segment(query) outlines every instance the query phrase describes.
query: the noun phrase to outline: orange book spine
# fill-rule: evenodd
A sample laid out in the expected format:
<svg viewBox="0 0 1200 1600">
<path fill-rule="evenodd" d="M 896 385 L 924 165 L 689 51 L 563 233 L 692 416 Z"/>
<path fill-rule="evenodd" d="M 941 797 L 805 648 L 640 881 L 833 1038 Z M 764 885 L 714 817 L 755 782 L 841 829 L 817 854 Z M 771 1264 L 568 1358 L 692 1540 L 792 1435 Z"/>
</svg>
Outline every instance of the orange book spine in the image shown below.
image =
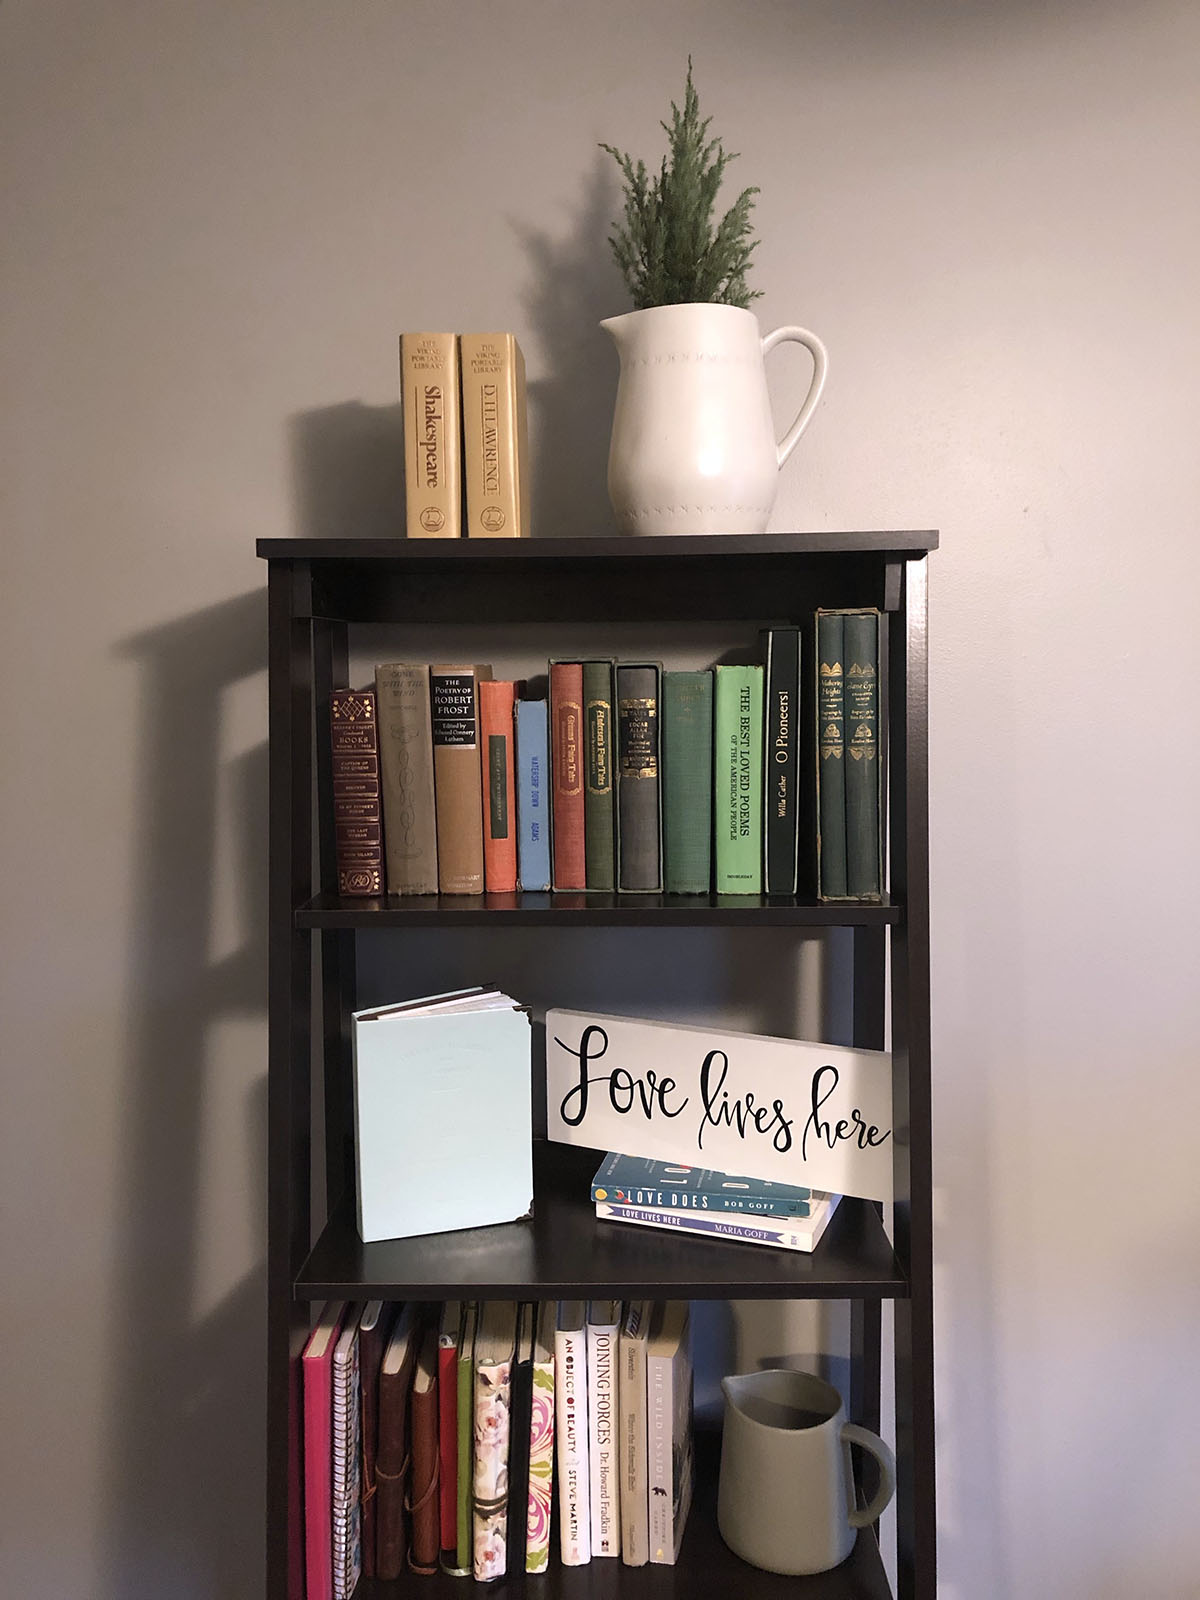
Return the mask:
<svg viewBox="0 0 1200 1600">
<path fill-rule="evenodd" d="M 581 662 L 551 662 L 549 675 L 551 740 L 553 887 L 557 890 L 586 890 L 583 714 L 583 668 Z"/>
<path fill-rule="evenodd" d="M 482 680 L 479 684 L 481 739 L 481 773 L 485 885 L 487 892 L 512 892 L 516 889 L 517 871 L 515 772 L 513 746 L 513 723 L 516 683 L 508 680 Z"/>
</svg>

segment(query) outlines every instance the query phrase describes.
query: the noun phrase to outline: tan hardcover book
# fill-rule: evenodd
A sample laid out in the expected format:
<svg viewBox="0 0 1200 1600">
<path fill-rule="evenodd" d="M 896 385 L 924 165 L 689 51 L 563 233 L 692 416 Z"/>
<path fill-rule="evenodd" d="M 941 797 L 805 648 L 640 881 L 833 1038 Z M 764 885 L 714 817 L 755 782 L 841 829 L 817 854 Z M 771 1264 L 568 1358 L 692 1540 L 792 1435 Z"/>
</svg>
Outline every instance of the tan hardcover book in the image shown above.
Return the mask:
<svg viewBox="0 0 1200 1600">
<path fill-rule="evenodd" d="M 457 336 L 452 333 L 404 333 L 400 340 L 401 394 L 405 448 L 407 534 L 409 538 L 458 538 L 462 532 L 461 424 L 459 398 L 459 357 Z"/>
<path fill-rule="evenodd" d="M 466 532 L 471 538 L 529 537 L 529 474 L 525 367 L 522 353 L 512 333 L 461 334 L 460 343 L 464 467 L 466 484 Z"/>
<path fill-rule="evenodd" d="M 434 780 L 430 714 L 429 666 L 423 663 L 388 663 L 376 665 L 375 675 L 387 893 L 396 894 L 437 894 L 438 888 Z"/>
<path fill-rule="evenodd" d="M 491 667 L 451 664 L 430 667 L 431 729 L 435 781 L 438 884 L 441 894 L 482 894 L 484 890 L 483 813 L 480 749 L 479 679 L 491 677 Z"/>
</svg>

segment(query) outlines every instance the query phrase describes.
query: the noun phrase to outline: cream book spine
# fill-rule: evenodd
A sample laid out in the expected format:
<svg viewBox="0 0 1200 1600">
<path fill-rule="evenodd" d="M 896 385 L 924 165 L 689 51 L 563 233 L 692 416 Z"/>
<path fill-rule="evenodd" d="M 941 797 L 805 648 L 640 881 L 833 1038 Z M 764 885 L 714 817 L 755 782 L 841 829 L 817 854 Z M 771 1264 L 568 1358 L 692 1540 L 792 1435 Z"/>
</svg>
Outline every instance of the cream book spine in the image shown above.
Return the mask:
<svg viewBox="0 0 1200 1600">
<path fill-rule="evenodd" d="M 597 1557 L 617 1557 L 621 1554 L 619 1495 L 620 1483 L 618 1391 L 618 1360 L 621 1302 L 616 1300 L 592 1300 L 588 1306 L 587 1339 L 590 1496 L 592 1556 Z"/>
<path fill-rule="evenodd" d="M 588 1404 L 586 1302 L 577 1301 L 560 1302 L 555 1337 L 555 1395 L 560 1554 L 564 1567 L 589 1564 L 591 1557 L 588 1449 Z"/>
<path fill-rule="evenodd" d="M 632 1566 L 645 1565 L 649 1558 L 648 1447 L 647 1422 L 647 1344 L 652 1305 L 650 1300 L 634 1300 L 627 1303 L 619 1340 L 619 1422 L 621 1553 L 623 1563 Z"/>
<path fill-rule="evenodd" d="M 407 534 L 409 538 L 459 538 L 462 532 L 462 462 L 458 339 L 454 333 L 402 333 L 400 340 L 401 396 L 405 451 Z"/>
<path fill-rule="evenodd" d="M 463 334 L 460 339 L 463 445 L 466 491 L 466 533 L 473 538 L 529 537 L 529 474 L 525 359 L 512 333 Z"/>
</svg>

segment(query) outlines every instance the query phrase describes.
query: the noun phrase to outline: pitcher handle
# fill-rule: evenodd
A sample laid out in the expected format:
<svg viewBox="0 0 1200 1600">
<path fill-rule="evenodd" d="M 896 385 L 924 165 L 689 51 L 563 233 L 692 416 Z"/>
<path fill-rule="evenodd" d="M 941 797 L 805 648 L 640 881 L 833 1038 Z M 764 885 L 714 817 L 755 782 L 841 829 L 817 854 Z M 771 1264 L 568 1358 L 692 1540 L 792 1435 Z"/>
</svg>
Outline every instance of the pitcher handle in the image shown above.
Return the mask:
<svg viewBox="0 0 1200 1600">
<path fill-rule="evenodd" d="M 850 1512 L 848 1519 L 850 1526 L 857 1529 L 875 1523 L 890 1501 L 895 1491 L 895 1459 L 889 1447 L 878 1435 L 859 1425 L 847 1422 L 842 1426 L 841 1437 L 846 1444 L 857 1444 L 874 1456 L 880 1467 L 880 1483 L 878 1491 L 872 1502 L 866 1508 L 856 1508 Z"/>
<path fill-rule="evenodd" d="M 822 342 L 816 335 L 801 327 L 788 325 L 777 328 L 762 339 L 763 358 L 781 342 L 798 342 L 809 350 L 813 360 L 813 376 L 807 396 L 800 411 L 782 440 L 777 445 L 777 461 L 780 469 L 787 460 L 807 425 L 821 397 L 827 374 L 827 352 Z"/>
</svg>

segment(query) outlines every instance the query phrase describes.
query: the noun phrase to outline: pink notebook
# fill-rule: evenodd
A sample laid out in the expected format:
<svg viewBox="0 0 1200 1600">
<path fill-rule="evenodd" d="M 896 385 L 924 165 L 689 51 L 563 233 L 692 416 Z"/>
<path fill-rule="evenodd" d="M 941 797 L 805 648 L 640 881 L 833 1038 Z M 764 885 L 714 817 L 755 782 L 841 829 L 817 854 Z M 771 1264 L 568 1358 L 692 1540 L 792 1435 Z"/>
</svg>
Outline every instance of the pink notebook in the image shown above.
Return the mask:
<svg viewBox="0 0 1200 1600">
<path fill-rule="evenodd" d="M 325 1307 L 306 1344 L 302 1359 L 304 1414 L 304 1506 L 307 1600 L 333 1600 L 332 1552 L 332 1357 L 347 1305 L 342 1301 L 331 1301 Z"/>
</svg>

